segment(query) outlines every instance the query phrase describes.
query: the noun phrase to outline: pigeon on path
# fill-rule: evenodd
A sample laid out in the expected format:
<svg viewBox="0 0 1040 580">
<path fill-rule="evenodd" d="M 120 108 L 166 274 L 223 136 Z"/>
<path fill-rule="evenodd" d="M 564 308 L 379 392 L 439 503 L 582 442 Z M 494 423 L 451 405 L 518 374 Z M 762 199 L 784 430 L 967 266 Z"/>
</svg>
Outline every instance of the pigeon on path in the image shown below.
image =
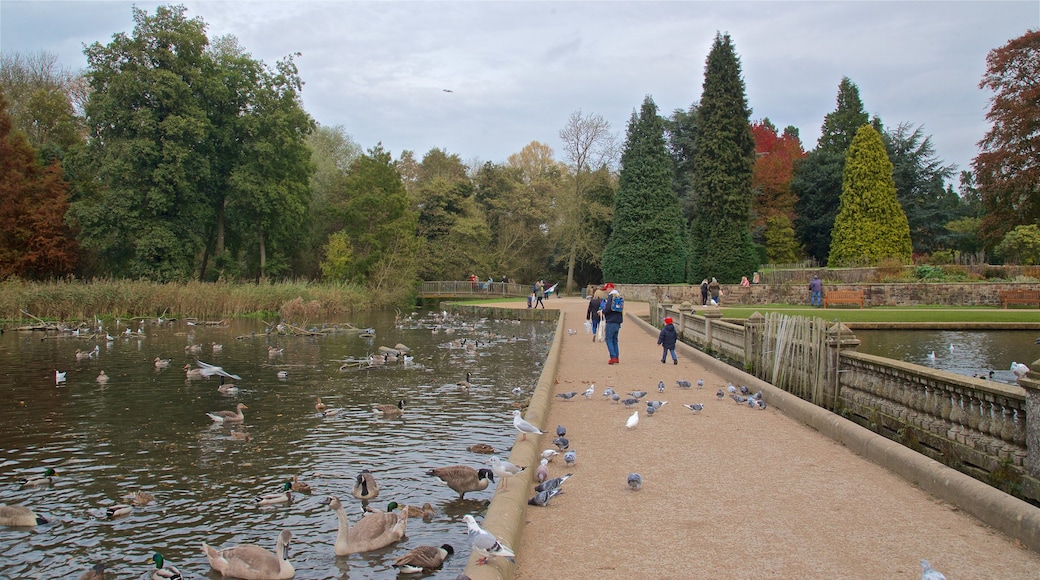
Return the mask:
<svg viewBox="0 0 1040 580">
<path fill-rule="evenodd" d="M 556 429 L 556 432 L 557 436 L 561 437 L 565 436 L 567 432 L 566 428 L 562 425 L 558 425 Z"/>
<path fill-rule="evenodd" d="M 533 497 L 529 499 L 528 504 L 531 505 L 545 507 L 553 497 L 563 493 L 561 489 L 555 489 L 553 490 L 537 492 Z"/>
<path fill-rule="evenodd" d="M 697 403 L 693 403 L 695 404 L 683 404 L 683 406 L 689 409 L 694 412 L 699 412 L 703 410 L 703 404 Z"/>
<path fill-rule="evenodd" d="M 587 399 L 591 399 L 595 392 L 595 386 L 596 385 L 592 384 L 583 392 L 583 396 Z"/>
<path fill-rule="evenodd" d="M 690 381 L 686 380 L 677 380 L 677 385 L 681 388 L 690 388 L 692 385 Z"/>
<path fill-rule="evenodd" d="M 571 450 L 564 454 L 564 459 L 567 466 L 571 466 L 575 465 L 576 461 L 576 450 Z"/>
<path fill-rule="evenodd" d="M 570 400 L 578 394 L 576 391 L 571 391 L 569 392 L 568 392 L 556 394 L 556 397 L 562 398 L 565 400 Z"/>
<path fill-rule="evenodd" d="M 946 577 L 940 572 L 934 569 L 928 561 L 922 558 L 921 563 L 922 571 L 921 580 L 946 580 Z"/>
<path fill-rule="evenodd" d="M 569 439 L 561 436 L 554 439 L 553 443 L 557 448 L 561 450 L 565 450 L 569 448 Z"/>
<path fill-rule="evenodd" d="M 540 464 L 536 470 L 535 474 L 538 482 L 541 483 L 547 480 L 549 475 L 548 464 L 548 459 L 541 459 Z"/>
<path fill-rule="evenodd" d="M 534 487 L 534 489 L 539 492 L 544 491 L 549 491 L 560 488 L 573 474 L 569 473 L 566 475 L 548 480 Z"/>
<path fill-rule="evenodd" d="M 495 556 L 507 558 L 510 562 L 515 562 L 515 553 L 492 534 L 481 528 L 472 515 L 467 514 L 462 517 L 467 526 L 468 530 L 468 536 L 472 550 L 482 555 L 478 563 L 481 564 L 486 564 L 489 557 L 495 557 Z"/>
<path fill-rule="evenodd" d="M 627 478 L 627 484 L 632 490 L 637 491 L 641 489 L 642 483 L 642 477 L 637 473 L 630 473 Z"/>
<path fill-rule="evenodd" d="M 665 385 L 664 381 L 659 381 L 658 386 L 658 391 L 660 392 L 664 392 L 665 390 Z"/>
</svg>

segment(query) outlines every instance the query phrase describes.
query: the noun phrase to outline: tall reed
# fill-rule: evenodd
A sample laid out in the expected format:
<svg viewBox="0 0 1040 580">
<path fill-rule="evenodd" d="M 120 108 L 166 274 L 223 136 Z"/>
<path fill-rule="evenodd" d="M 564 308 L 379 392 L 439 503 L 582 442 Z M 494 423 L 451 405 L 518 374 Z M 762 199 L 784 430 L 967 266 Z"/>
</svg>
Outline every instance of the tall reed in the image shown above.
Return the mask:
<svg viewBox="0 0 1040 580">
<path fill-rule="evenodd" d="M 284 304 L 295 299 L 306 302 L 317 301 L 322 318 L 332 318 L 353 312 L 385 308 L 414 302 L 416 289 L 408 284 L 396 289 L 396 293 L 374 295 L 364 287 L 351 284 L 329 284 L 300 281 L 253 284 L 233 283 L 159 283 L 146 281 L 114 280 L 39 282 L 11 279 L 0 283 L 0 319 L 10 322 L 32 320 L 24 312 L 45 320 L 82 320 L 96 317 L 179 317 L 218 318 L 279 312 Z"/>
</svg>

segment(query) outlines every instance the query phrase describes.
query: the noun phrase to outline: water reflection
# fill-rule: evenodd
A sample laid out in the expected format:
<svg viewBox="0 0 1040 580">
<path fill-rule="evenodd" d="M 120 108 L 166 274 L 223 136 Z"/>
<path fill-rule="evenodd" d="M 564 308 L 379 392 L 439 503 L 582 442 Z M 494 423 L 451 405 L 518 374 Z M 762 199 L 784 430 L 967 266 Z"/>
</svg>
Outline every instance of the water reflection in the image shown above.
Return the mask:
<svg viewBox="0 0 1040 580">
<path fill-rule="evenodd" d="M 267 336 L 262 321 L 237 320 L 229 327 L 188 326 L 184 321 L 144 326 L 144 336 L 100 342 L 98 357 L 77 361 L 73 351 L 95 346 L 84 339 L 43 339 L 41 333 L 0 334 L 0 369 L 5 395 L 0 399 L 1 503 L 27 505 L 53 522 L 33 529 L 0 527 L 0 577 L 52 578 L 76 575 L 96 562 L 105 560 L 113 577 L 145 577 L 152 551 L 159 550 L 170 563 L 195 576 L 213 578 L 200 547 L 202 540 L 214 546 L 253 542 L 271 550 L 279 529 L 293 529 L 292 559 L 298 578 L 385 578 L 394 573 L 389 562 L 415 545 L 451 543 L 458 552 L 444 565 L 449 577 L 463 569 L 468 553 L 462 515 L 483 511 L 495 488 L 458 500 L 455 492 L 423 473 L 431 467 L 461 463 L 477 467 L 488 457 L 467 452 L 466 447 L 481 441 L 505 452 L 515 436 L 510 413 L 517 401 L 532 394 L 551 338 L 552 324 L 466 320 L 446 324 L 424 319 L 395 328 L 392 313 L 374 313 L 351 321 L 377 330 L 373 338 L 352 332 L 303 337 Z M 431 523 L 410 519 L 406 540 L 373 553 L 336 558 L 331 550 L 337 527 L 335 514 L 322 503 L 330 493 L 342 498 L 352 523 L 361 515 L 361 504 L 350 495 L 353 478 L 366 467 L 374 473 L 383 491 L 371 505 L 432 503 L 438 513 Z M 235 396 L 218 392 L 218 379 L 187 380 L 182 366 L 197 358 L 241 376 Z M 389 363 L 363 370 L 338 370 L 345 359 L 363 359 L 399 342 L 413 348 L 414 361 Z M 292 504 L 257 507 L 252 498 L 261 493 L 275 491 L 295 474 L 315 488 L 312 495 L 296 493 Z M 107 520 L 101 512 L 139 489 L 153 494 L 158 500 L 120 519 Z M 59 471 L 53 485 L 21 488 L 14 482 L 51 466 Z M 240 402 L 247 406 L 243 423 L 216 424 L 205 413 L 233 409 Z M 408 399 L 403 418 L 378 418 L 371 406 Z M 315 397 L 341 413 L 324 416 L 314 410 Z M 469 370 L 473 387 L 466 392 L 455 385 Z M 155 369 L 154 357 L 173 359 L 168 369 Z M 55 369 L 69 373 L 61 387 L 54 386 Z M 95 380 L 101 369 L 112 378 L 104 385 Z M 185 352 L 185 346 L 198 344 L 201 352 Z M 285 351 L 269 356 L 269 347 Z M 232 435 L 247 432 L 249 441 Z"/>
<path fill-rule="evenodd" d="M 969 376 L 990 377 L 994 380 L 1010 384 L 1015 384 L 1015 376 L 1009 371 L 1012 361 L 1034 366 L 1032 362 L 1040 358 L 1040 346 L 1035 343 L 1040 332 L 1019 330 L 989 331 L 881 330 L 856 330 L 855 335 L 863 341 L 858 351 L 957 373 Z"/>
</svg>

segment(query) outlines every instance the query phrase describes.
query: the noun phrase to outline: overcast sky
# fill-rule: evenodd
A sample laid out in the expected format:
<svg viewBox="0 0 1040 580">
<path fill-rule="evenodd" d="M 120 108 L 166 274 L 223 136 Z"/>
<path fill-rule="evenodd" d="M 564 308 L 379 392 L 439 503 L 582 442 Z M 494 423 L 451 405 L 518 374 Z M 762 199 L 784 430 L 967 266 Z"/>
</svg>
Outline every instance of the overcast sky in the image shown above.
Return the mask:
<svg viewBox="0 0 1040 580">
<path fill-rule="evenodd" d="M 740 59 L 753 121 L 767 117 L 779 128 L 795 125 L 807 150 L 815 147 L 823 117 L 833 109 L 840 77 L 849 76 L 858 86 L 867 111 L 892 128 L 903 121 L 924 126 L 942 160 L 967 170 L 988 125 L 984 118 L 990 94 L 978 88 L 988 52 L 1040 25 L 1040 2 L 888 2 L 687 2 L 396 2 L 204 0 L 184 3 L 190 16 L 205 20 L 210 38 L 232 33 L 253 56 L 272 65 L 280 58 L 298 51 L 305 109 L 322 125 L 340 125 L 366 149 L 380 142 L 396 157 L 406 148 L 420 156 L 437 146 L 466 160 L 502 162 L 534 139 L 560 150 L 559 131 L 574 110 L 602 115 L 622 137 L 631 112 L 650 94 L 664 115 L 697 102 L 702 90 L 704 63 L 717 30 L 731 35 Z M 109 42 L 114 33 L 132 31 L 131 1 L 92 1 L 0 0 L 0 50 L 24 52 L 50 51 L 69 69 L 85 68 L 84 45 Z M 158 3 L 136 2 L 152 14 Z"/>
</svg>

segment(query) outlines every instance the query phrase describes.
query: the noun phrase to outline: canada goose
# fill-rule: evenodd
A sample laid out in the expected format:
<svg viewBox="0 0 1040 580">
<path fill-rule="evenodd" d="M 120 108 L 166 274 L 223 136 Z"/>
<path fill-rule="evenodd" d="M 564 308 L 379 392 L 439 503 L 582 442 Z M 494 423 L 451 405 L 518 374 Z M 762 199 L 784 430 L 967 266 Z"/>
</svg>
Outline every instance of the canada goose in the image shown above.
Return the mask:
<svg viewBox="0 0 1040 580">
<path fill-rule="evenodd" d="M 221 394 L 231 395 L 238 394 L 240 390 L 235 384 L 231 383 L 227 383 L 224 376 L 220 376 L 220 384 L 217 389 Z"/>
<path fill-rule="evenodd" d="M 29 476 L 20 480 L 19 484 L 23 486 L 35 486 L 49 484 L 53 483 L 53 478 L 58 474 L 54 468 L 47 468 L 42 475 Z"/>
<path fill-rule="evenodd" d="M 463 389 L 468 389 L 472 386 L 470 382 L 471 374 L 470 372 L 466 372 L 466 379 L 457 382 L 455 385 Z"/>
<path fill-rule="evenodd" d="M 232 576 L 246 580 L 285 580 L 293 578 L 295 571 L 288 559 L 286 552 L 291 540 L 291 531 L 282 529 L 276 541 L 276 554 L 252 544 L 241 544 L 233 547 L 217 550 L 203 542 L 202 547 L 212 569 L 226 576 Z"/>
<path fill-rule="evenodd" d="M 169 368 L 171 361 L 171 359 L 163 359 L 157 356 L 153 361 L 154 367 L 158 369 Z"/>
<path fill-rule="evenodd" d="M 363 500 L 371 500 L 378 496 L 379 492 L 379 486 L 371 472 L 367 469 L 363 469 L 356 479 L 352 492 L 353 497 Z"/>
<path fill-rule="evenodd" d="M 408 517 L 406 513 L 390 512 L 368 512 L 356 523 L 352 526 L 348 523 L 346 512 L 337 496 L 329 496 L 325 503 L 335 512 L 339 520 L 338 531 L 334 546 L 335 554 L 340 556 L 376 550 L 398 541 L 404 536 Z"/>
<path fill-rule="evenodd" d="M 83 573 L 78 578 L 78 580 L 103 580 L 105 577 L 106 564 L 102 563 L 98 563 Z"/>
<path fill-rule="evenodd" d="M 155 569 L 151 577 L 152 580 L 183 580 L 183 577 L 177 569 L 171 565 L 166 565 L 163 556 L 157 552 L 153 554 L 151 559 L 155 564 Z"/>
<path fill-rule="evenodd" d="M 254 501 L 259 506 L 274 505 L 284 503 L 292 503 L 292 495 L 291 491 L 292 487 L 292 482 L 285 482 L 282 486 L 281 491 L 277 492 L 261 494 L 256 497 Z"/>
<path fill-rule="evenodd" d="M 322 401 L 320 397 L 319 396 L 316 400 L 314 407 L 316 411 L 316 412 L 320 413 L 326 410 L 326 406 Z"/>
<path fill-rule="evenodd" d="M 385 417 L 394 417 L 403 415 L 403 409 L 407 401 L 404 399 L 400 399 L 396 405 L 382 404 L 384 405 L 376 405 L 372 408 L 375 414 Z"/>
<path fill-rule="evenodd" d="M 211 413 L 207 412 L 207 414 L 213 421 L 218 423 L 233 422 L 240 422 L 244 421 L 244 416 L 241 410 L 249 408 L 244 403 L 238 403 L 236 406 L 237 412 L 227 411 L 219 411 Z"/>
<path fill-rule="evenodd" d="M 396 509 L 400 509 L 404 512 L 411 518 L 420 518 L 426 521 L 431 521 L 435 514 L 434 507 L 428 502 L 423 504 L 422 507 L 411 505 L 401 505 L 394 501 L 391 501 L 387 507 L 387 511 L 392 511 Z"/>
<path fill-rule="evenodd" d="M 444 544 L 439 547 L 423 545 L 413 549 L 393 562 L 392 566 L 401 572 L 407 574 L 424 572 L 428 573 L 440 568 L 448 556 L 455 554 L 452 545 Z"/>
<path fill-rule="evenodd" d="M 486 489 L 490 483 L 495 481 L 494 474 L 491 470 L 484 468 L 478 470 L 462 465 L 445 466 L 428 470 L 425 475 L 438 477 L 449 487 L 461 495 L 459 499 L 463 499 L 466 492 L 480 491 Z"/>
<path fill-rule="evenodd" d="M 309 493 L 313 490 L 307 482 L 299 481 L 298 476 L 294 474 L 292 484 L 292 490 L 304 493 Z"/>
<path fill-rule="evenodd" d="M 23 506 L 11 505 L 0 505 L 0 525 L 6 526 L 27 527 L 32 527 L 41 524 L 49 523 L 47 519 L 36 514 L 31 510 Z"/>
</svg>

